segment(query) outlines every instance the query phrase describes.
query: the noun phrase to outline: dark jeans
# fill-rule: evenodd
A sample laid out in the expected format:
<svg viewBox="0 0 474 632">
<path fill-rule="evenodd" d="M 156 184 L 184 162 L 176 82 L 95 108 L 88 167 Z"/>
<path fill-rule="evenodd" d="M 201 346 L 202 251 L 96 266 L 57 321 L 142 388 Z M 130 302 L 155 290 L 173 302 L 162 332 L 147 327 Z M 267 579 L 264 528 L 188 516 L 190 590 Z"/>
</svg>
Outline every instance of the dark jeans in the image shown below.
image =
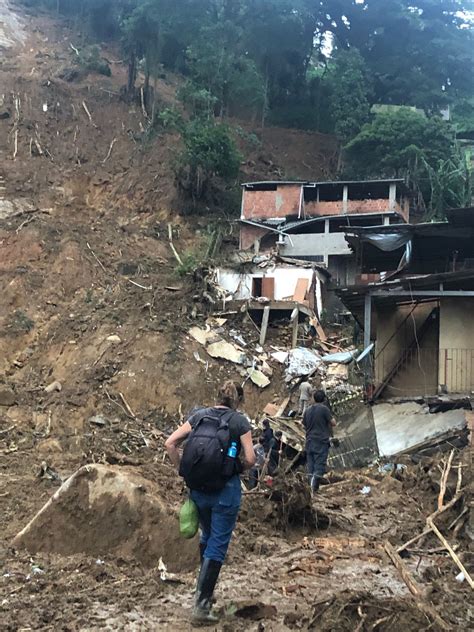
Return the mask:
<svg viewBox="0 0 474 632">
<path fill-rule="evenodd" d="M 249 489 L 254 489 L 258 484 L 259 479 L 261 474 L 261 468 L 253 468 L 250 470 L 249 479 Z"/>
<path fill-rule="evenodd" d="M 319 483 L 318 479 L 322 478 L 326 472 L 327 461 L 329 452 L 330 444 L 330 440 L 323 440 L 316 442 L 312 442 L 306 445 L 307 465 L 308 474 L 311 486 L 313 489 L 317 488 Z"/>
<path fill-rule="evenodd" d="M 211 493 L 201 492 L 195 490 L 191 491 L 191 497 L 197 506 L 199 515 L 201 532 L 200 539 L 201 544 L 206 546 L 202 557 L 220 562 L 224 561 L 236 522 L 241 502 L 241 484 L 239 476 L 233 476 L 221 491 Z"/>
</svg>

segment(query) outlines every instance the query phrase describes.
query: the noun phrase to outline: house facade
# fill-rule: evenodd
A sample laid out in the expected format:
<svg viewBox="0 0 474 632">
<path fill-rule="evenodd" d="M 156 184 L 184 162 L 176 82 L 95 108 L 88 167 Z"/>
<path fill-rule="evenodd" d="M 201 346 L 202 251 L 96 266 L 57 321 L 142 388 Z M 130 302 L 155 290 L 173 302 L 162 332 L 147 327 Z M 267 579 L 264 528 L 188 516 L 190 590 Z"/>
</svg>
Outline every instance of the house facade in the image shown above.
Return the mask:
<svg viewBox="0 0 474 632">
<path fill-rule="evenodd" d="M 355 282 L 355 262 L 343 232 L 349 227 L 359 227 L 405 223 L 409 220 L 411 196 L 403 180 L 392 179 L 356 182 L 294 182 L 290 181 L 245 183 L 243 189 L 240 228 L 240 249 L 261 253 L 274 251 L 285 257 L 313 262 L 323 265 L 330 272 L 333 285 L 345 285 Z"/>
<path fill-rule="evenodd" d="M 358 263 L 359 276 L 366 275 L 375 280 L 368 283 L 352 285 L 340 290 L 338 294 L 364 330 L 364 343 L 367 348 L 373 343 L 373 353 L 366 369 L 369 398 L 373 401 L 382 399 L 441 395 L 469 397 L 474 391 L 474 250 L 474 209 L 456 209 L 448 212 L 448 221 L 428 224 L 373 227 L 348 231 L 347 239 Z"/>
</svg>

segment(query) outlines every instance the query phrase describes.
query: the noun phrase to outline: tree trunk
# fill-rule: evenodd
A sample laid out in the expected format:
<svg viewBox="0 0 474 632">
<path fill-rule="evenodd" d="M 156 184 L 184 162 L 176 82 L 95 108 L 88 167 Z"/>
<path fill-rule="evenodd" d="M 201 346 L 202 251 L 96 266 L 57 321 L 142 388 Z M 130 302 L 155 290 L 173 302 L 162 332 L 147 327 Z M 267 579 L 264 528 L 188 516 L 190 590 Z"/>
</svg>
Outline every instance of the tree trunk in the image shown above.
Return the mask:
<svg viewBox="0 0 474 632">
<path fill-rule="evenodd" d="M 137 73 L 136 54 L 134 50 L 130 55 L 129 59 L 128 68 L 127 92 L 127 96 L 130 97 L 133 95 L 135 89 L 135 85 Z"/>
</svg>

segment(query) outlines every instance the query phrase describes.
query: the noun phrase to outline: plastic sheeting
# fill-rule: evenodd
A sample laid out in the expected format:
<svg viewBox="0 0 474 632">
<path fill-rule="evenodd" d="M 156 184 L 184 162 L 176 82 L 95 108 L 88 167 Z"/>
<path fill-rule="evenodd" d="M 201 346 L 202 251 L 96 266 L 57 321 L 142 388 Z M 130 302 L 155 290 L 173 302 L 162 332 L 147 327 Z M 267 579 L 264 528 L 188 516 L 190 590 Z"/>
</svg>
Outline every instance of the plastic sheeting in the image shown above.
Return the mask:
<svg viewBox="0 0 474 632">
<path fill-rule="evenodd" d="M 383 251 L 388 252 L 396 250 L 404 246 L 409 242 L 410 242 L 413 236 L 412 231 L 408 230 L 404 230 L 403 232 L 399 231 L 378 233 L 364 234 L 362 238 L 364 242 L 369 243 Z"/>
<path fill-rule="evenodd" d="M 314 351 L 303 347 L 299 347 L 291 350 L 288 355 L 288 366 L 286 370 L 286 381 L 290 381 L 292 378 L 307 375 L 314 371 L 321 363 L 321 357 Z"/>
</svg>

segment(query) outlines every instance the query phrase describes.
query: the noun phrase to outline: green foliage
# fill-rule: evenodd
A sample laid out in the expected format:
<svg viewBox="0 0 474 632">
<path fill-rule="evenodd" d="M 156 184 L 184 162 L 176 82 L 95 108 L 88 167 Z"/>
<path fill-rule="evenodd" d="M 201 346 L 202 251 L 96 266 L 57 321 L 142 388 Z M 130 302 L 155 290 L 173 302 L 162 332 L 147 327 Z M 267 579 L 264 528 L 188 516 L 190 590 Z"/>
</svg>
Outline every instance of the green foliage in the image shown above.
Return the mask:
<svg viewBox="0 0 474 632">
<path fill-rule="evenodd" d="M 368 105 L 383 104 L 417 106 L 431 116 L 448 104 L 454 106 L 463 99 L 470 99 L 474 91 L 472 14 L 465 0 L 178 0 L 28 0 L 22 0 L 31 6 L 38 5 L 56 10 L 101 39 L 109 37 L 121 38 L 129 67 L 128 95 L 133 96 L 138 64 L 144 65 L 146 105 L 151 105 L 150 78 L 160 76 L 162 68 L 182 72 L 190 81 L 183 93 L 183 100 L 192 115 L 242 116 L 263 122 L 266 117 L 281 124 L 335 132 L 345 141 L 357 132 L 367 115 Z"/>
<path fill-rule="evenodd" d="M 199 254 L 196 250 L 189 250 L 180 256 L 182 263 L 178 263 L 175 267 L 175 271 L 179 277 L 183 277 L 193 273 L 197 269 L 200 267 L 201 263 L 200 259 Z"/>
<path fill-rule="evenodd" d="M 24 312 L 21 310 L 16 310 L 11 316 L 10 320 L 7 326 L 8 332 L 14 335 L 17 335 L 30 332 L 34 328 L 35 324 L 33 320 Z"/>
<path fill-rule="evenodd" d="M 446 209 L 470 206 L 474 191 L 474 183 L 469 154 L 458 149 L 448 159 L 439 161 L 435 167 L 423 160 L 422 164 L 429 184 L 430 193 L 426 219 L 444 219 Z"/>
<path fill-rule="evenodd" d="M 183 132 L 184 148 L 178 158 L 176 172 L 180 186 L 191 194 L 194 199 L 199 199 L 203 197 L 212 178 L 219 177 L 226 181 L 230 181 L 237 178 L 241 161 L 241 157 L 237 149 L 228 127 L 222 124 L 215 125 L 211 122 L 200 119 L 196 119 L 187 124 Z"/>
<path fill-rule="evenodd" d="M 323 81 L 328 85 L 329 99 L 329 108 L 334 121 L 334 131 L 340 139 L 347 142 L 359 132 L 363 124 L 368 121 L 370 109 L 369 98 L 371 91 L 371 87 L 365 62 L 357 49 L 336 51 Z"/>
<path fill-rule="evenodd" d="M 184 121 L 182 115 L 180 111 L 173 107 L 163 109 L 156 117 L 157 124 L 165 130 L 170 132 L 175 131 L 182 131 L 184 126 Z"/>
<path fill-rule="evenodd" d="M 100 56 L 100 51 L 98 46 L 90 46 L 83 49 L 79 50 L 79 55 L 74 54 L 74 61 L 89 72 L 96 72 L 99 74 L 106 76 L 111 76 L 111 70 L 108 62 Z"/>
<path fill-rule="evenodd" d="M 442 218 L 446 208 L 470 204 L 472 193 L 472 174 L 468 157 L 454 141 L 454 132 L 451 126 L 439 118 L 428 118 L 418 112 L 405 108 L 394 111 L 377 114 L 372 122 L 364 126 L 361 131 L 346 147 L 348 165 L 352 175 L 359 177 L 394 177 L 409 176 L 422 193 L 425 201 L 429 218 Z"/>
<path fill-rule="evenodd" d="M 207 89 L 198 87 L 193 81 L 189 80 L 182 86 L 178 89 L 177 94 L 178 98 L 188 110 L 192 116 L 197 117 L 205 118 L 209 119 L 213 117 L 214 110 L 218 99 L 210 93 Z"/>
<path fill-rule="evenodd" d="M 376 175 L 390 177 L 403 175 L 409 169 L 413 170 L 422 158 L 429 164 L 435 164 L 451 155 L 453 148 L 453 131 L 449 124 L 438 118 L 428 118 L 417 112 L 407 108 L 401 108 L 396 111 L 377 114 L 372 122 L 365 125 L 357 136 L 347 144 L 346 151 L 349 165 L 355 173 L 361 176 Z"/>
</svg>

